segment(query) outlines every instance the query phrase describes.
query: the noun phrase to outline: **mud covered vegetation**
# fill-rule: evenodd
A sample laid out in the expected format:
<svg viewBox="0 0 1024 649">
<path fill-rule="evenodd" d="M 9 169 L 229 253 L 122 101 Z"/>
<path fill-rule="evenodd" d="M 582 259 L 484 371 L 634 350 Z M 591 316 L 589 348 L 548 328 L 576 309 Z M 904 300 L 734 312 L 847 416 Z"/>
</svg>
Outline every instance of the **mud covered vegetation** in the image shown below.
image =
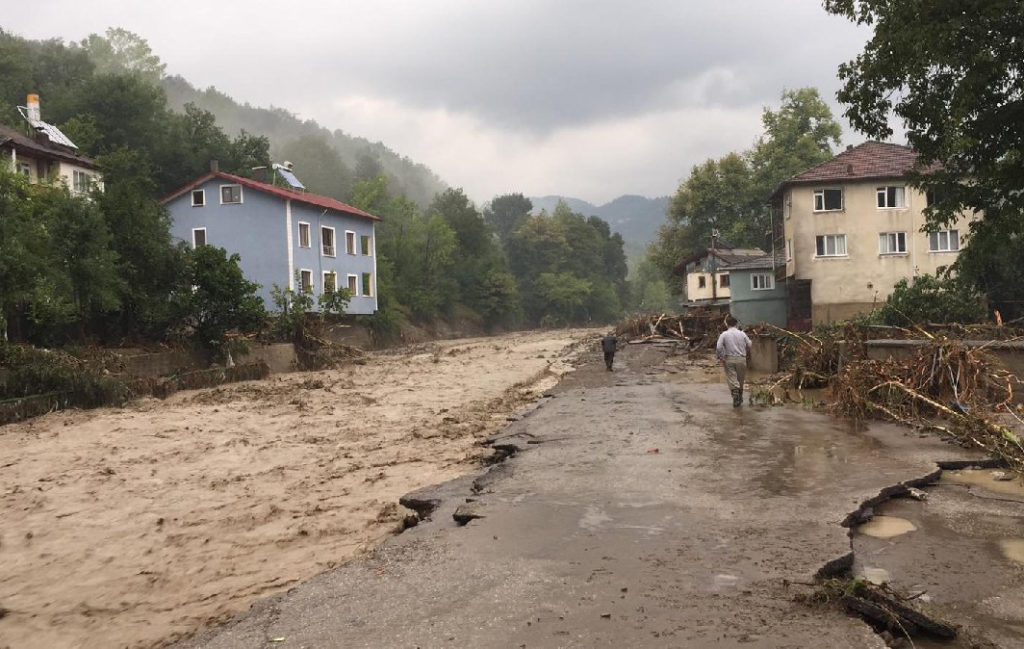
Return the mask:
<svg viewBox="0 0 1024 649">
<path fill-rule="evenodd" d="M 1018 340 L 1021 332 L 1002 327 L 884 329 L 886 338 L 897 332 L 899 337 L 913 340 L 911 353 L 902 358 L 892 354 L 881 360 L 868 357 L 867 342 L 881 331 L 874 327 L 849 324 L 841 327 L 820 328 L 809 335 L 775 329 L 786 374 L 755 393 L 754 400 L 767 405 L 792 400 L 791 390 L 799 394 L 806 388 L 826 388 L 829 409 L 838 416 L 860 419 L 876 418 L 895 421 L 913 427 L 937 431 L 966 446 L 981 448 L 1019 472 L 1024 472 L 1024 443 L 1013 429 L 1014 424 L 1024 424 L 1022 405 L 1014 405 L 1015 390 L 1020 391 L 1020 382 L 991 352 L 995 340 Z"/>
</svg>

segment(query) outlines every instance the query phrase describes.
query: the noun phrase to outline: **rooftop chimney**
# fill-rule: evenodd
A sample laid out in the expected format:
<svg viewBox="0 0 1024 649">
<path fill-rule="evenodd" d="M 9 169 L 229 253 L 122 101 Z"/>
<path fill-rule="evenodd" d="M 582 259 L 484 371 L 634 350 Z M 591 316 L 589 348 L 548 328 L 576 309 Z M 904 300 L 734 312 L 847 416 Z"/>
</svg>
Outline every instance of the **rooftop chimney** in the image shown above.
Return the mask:
<svg viewBox="0 0 1024 649">
<path fill-rule="evenodd" d="M 219 164 L 218 160 L 214 159 L 210 159 L 210 171 L 214 173 L 220 172 L 219 171 Z"/>
<path fill-rule="evenodd" d="M 268 168 L 265 166 L 256 166 L 251 169 L 252 173 L 252 178 L 259 182 L 268 183 Z"/>
<path fill-rule="evenodd" d="M 849 144 L 846 147 L 846 151 L 849 151 L 853 149 L 854 148 L 853 145 Z"/>
<path fill-rule="evenodd" d="M 37 94 L 28 94 L 26 103 L 27 117 L 30 122 L 37 122 L 41 121 L 41 117 L 39 97 Z"/>
</svg>

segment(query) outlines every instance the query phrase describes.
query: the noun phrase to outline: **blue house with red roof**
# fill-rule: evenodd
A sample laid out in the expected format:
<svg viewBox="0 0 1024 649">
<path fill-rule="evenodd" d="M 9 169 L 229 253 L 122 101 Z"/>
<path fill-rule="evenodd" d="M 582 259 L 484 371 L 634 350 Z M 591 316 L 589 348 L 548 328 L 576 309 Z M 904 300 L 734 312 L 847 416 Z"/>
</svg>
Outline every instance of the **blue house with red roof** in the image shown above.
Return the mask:
<svg viewBox="0 0 1024 649">
<path fill-rule="evenodd" d="M 346 287 L 352 296 L 347 311 L 351 314 L 372 314 L 377 310 L 375 224 L 379 218 L 335 199 L 218 171 L 214 166 L 213 170 L 167 196 L 163 201 L 170 215 L 172 237 L 191 246 L 213 245 L 240 256 L 240 266 L 245 278 L 261 285 L 259 292 L 268 310 L 276 310 L 270 294 L 273 285 L 312 292 L 315 300 L 322 292 Z"/>
</svg>

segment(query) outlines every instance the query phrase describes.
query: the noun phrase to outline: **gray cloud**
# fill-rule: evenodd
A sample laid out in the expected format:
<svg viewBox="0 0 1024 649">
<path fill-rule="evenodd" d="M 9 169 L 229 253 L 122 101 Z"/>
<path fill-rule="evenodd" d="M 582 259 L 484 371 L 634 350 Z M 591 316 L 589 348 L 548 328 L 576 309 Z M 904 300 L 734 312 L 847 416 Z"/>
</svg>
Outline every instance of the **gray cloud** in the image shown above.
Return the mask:
<svg viewBox="0 0 1024 649">
<path fill-rule="evenodd" d="M 857 54 L 868 34 L 805 0 L 636 0 L 629 2 L 602 0 L 380 0 L 371 3 L 310 0 L 292 4 L 185 0 L 164 6 L 125 0 L 89 3 L 67 0 L 41 0 L 12 5 L 0 20 L 3 27 L 31 38 L 61 37 L 73 40 L 120 25 L 145 37 L 173 72 L 201 87 L 212 85 L 241 101 L 283 107 L 328 126 L 376 140 L 427 165 L 481 201 L 501 191 L 572 194 L 597 201 L 623 193 L 670 193 L 695 162 L 749 146 L 760 131 L 760 107 L 777 104 L 781 89 L 816 85 L 840 114 L 834 99 L 836 66 Z"/>
</svg>

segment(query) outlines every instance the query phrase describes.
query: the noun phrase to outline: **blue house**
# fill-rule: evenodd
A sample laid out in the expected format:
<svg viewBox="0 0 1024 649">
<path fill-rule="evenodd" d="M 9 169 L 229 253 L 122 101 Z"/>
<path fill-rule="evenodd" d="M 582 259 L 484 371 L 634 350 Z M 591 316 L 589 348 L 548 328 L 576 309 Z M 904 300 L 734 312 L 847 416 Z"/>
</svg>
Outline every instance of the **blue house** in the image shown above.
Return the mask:
<svg viewBox="0 0 1024 649">
<path fill-rule="evenodd" d="M 727 267 L 730 280 L 730 311 L 740 322 L 743 327 L 765 322 L 781 327 L 787 327 L 787 295 L 785 282 L 776 282 L 776 269 L 785 267 L 785 259 L 780 255 L 773 260 L 770 254 L 734 262 Z"/>
<path fill-rule="evenodd" d="M 214 245 L 240 255 L 240 266 L 245 277 L 261 286 L 259 292 L 268 310 L 276 310 L 269 293 L 274 284 L 297 291 L 301 288 L 313 293 L 314 299 L 324 292 L 337 288 L 348 288 L 352 297 L 346 312 L 353 314 L 372 314 L 377 310 L 375 232 L 377 217 L 332 198 L 281 187 L 214 169 L 163 199 L 172 221 L 171 235 L 191 246 Z"/>
</svg>

